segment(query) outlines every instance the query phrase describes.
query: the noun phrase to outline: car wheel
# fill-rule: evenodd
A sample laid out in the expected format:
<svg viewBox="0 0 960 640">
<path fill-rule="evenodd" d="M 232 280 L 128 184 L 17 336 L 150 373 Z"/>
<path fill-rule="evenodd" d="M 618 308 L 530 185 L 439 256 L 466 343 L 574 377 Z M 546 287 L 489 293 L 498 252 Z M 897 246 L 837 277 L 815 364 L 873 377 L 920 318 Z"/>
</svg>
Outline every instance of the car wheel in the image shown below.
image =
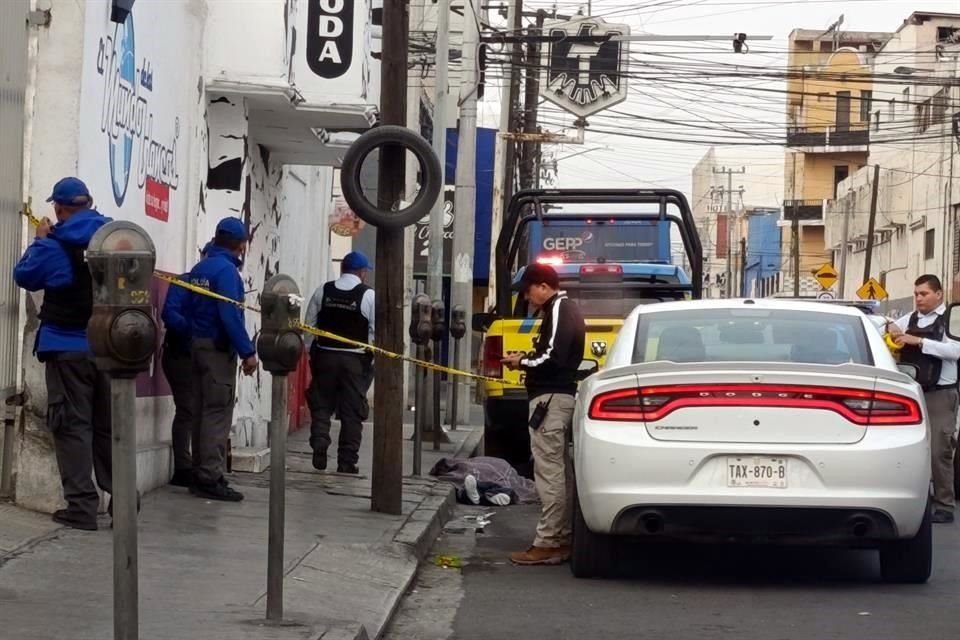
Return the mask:
<svg viewBox="0 0 960 640">
<path fill-rule="evenodd" d="M 611 575 L 617 567 L 619 541 L 616 536 L 593 533 L 587 526 L 580 507 L 579 499 L 575 493 L 573 501 L 573 539 L 570 564 L 573 575 L 578 578 L 606 577 Z"/>
<path fill-rule="evenodd" d="M 931 574 L 933 549 L 931 509 L 928 504 L 919 530 L 914 538 L 907 540 L 896 541 L 880 549 L 881 574 L 884 581 L 888 582 L 921 584 L 927 582 Z"/>
</svg>

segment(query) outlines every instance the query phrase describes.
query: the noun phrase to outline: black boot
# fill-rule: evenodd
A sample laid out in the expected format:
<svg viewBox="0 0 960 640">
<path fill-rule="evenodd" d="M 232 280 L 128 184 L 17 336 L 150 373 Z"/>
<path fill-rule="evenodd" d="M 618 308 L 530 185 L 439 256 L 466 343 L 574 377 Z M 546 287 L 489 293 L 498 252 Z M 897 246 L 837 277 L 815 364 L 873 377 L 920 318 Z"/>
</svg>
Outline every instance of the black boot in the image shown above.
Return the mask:
<svg viewBox="0 0 960 640">
<path fill-rule="evenodd" d="M 190 492 L 195 496 L 211 500 L 230 502 L 241 502 L 244 498 L 243 494 L 231 488 L 225 480 L 221 479 L 218 483 L 212 484 L 204 484 L 194 483 L 191 487 Z"/>
<path fill-rule="evenodd" d="M 85 518 L 80 517 L 66 509 L 56 511 L 52 515 L 52 520 L 58 524 L 72 528 L 87 531 L 98 531 L 97 520 L 90 521 Z"/>
<path fill-rule="evenodd" d="M 338 463 L 338 473 L 351 474 L 359 474 L 359 469 L 357 465 L 350 463 Z"/>
<path fill-rule="evenodd" d="M 319 471 L 324 471 L 327 467 L 327 452 L 326 447 L 322 449 L 317 449 L 313 451 L 312 462 L 314 468 Z"/>
<path fill-rule="evenodd" d="M 175 471 L 172 478 L 169 483 L 172 486 L 187 488 L 193 485 L 193 477 L 192 470 L 188 469 L 181 469 Z"/>
</svg>

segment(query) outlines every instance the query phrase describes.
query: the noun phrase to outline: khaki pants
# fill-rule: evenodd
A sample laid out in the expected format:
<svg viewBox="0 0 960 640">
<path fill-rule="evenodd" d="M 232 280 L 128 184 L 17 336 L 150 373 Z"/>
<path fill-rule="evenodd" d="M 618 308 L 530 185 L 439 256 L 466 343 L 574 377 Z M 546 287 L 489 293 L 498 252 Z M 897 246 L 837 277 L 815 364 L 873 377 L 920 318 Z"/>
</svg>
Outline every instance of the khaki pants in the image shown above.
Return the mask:
<svg viewBox="0 0 960 640">
<path fill-rule="evenodd" d="M 548 412 L 538 430 L 530 430 L 532 451 L 534 460 L 534 475 L 536 486 L 542 505 L 541 515 L 538 521 L 534 546 L 548 548 L 554 548 L 569 545 L 571 536 L 571 528 L 573 485 L 573 472 L 568 450 L 575 400 L 574 396 L 563 394 L 549 394 L 540 396 L 530 401 L 529 409 L 531 416 L 538 403 L 549 401 Z"/>
<path fill-rule="evenodd" d="M 924 398 L 928 409 L 932 459 L 933 499 L 934 509 L 953 512 L 955 507 L 954 472 L 954 457 L 957 446 L 957 427 L 958 393 L 955 388 L 927 391 Z"/>
</svg>

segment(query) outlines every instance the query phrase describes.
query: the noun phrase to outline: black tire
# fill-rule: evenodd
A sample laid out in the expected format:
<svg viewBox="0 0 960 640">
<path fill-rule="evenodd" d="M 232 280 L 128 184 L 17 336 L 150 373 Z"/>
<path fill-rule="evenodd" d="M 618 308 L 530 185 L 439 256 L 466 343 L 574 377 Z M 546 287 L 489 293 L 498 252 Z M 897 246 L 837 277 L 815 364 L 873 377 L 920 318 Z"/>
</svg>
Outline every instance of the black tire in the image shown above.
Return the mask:
<svg viewBox="0 0 960 640">
<path fill-rule="evenodd" d="M 880 548 L 880 559 L 882 579 L 886 582 L 920 584 L 927 582 L 931 574 L 933 549 L 931 509 L 928 505 L 919 530 L 913 539 L 897 541 Z"/>
<path fill-rule="evenodd" d="M 382 125 L 365 132 L 348 148 L 341 165 L 341 187 L 345 200 L 358 217 L 377 228 L 388 229 L 400 229 L 415 223 L 430 212 L 441 192 L 443 185 L 443 176 L 440 162 L 429 143 L 421 136 L 405 127 L 390 125 Z M 395 211 L 381 209 L 367 199 L 363 191 L 361 173 L 364 161 L 369 154 L 379 147 L 399 145 L 411 151 L 418 160 L 420 167 L 421 187 L 415 199 L 409 207 Z"/>
<path fill-rule="evenodd" d="M 576 578 L 608 577 L 614 574 L 618 567 L 619 541 L 616 536 L 600 534 L 590 531 L 583 517 L 578 497 L 575 492 L 573 502 L 573 538 L 570 563 L 571 571 Z"/>
</svg>

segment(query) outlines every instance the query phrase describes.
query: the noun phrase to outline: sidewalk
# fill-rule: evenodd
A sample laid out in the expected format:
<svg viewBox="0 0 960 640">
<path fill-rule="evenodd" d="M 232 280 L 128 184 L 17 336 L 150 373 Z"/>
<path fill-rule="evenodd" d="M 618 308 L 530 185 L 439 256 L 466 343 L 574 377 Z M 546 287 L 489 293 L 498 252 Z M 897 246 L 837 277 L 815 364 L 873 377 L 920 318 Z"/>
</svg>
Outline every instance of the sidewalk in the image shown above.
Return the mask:
<svg viewBox="0 0 960 640">
<path fill-rule="evenodd" d="M 455 503 L 451 488 L 428 477 L 404 479 L 403 516 L 392 516 L 370 512 L 370 469 L 373 429 L 365 425 L 359 477 L 312 470 L 307 428 L 291 435 L 288 450 L 284 603 L 286 623 L 268 627 L 264 621 L 267 555 L 268 474 L 235 474 L 229 479 L 246 497 L 240 504 L 210 502 L 190 496 L 185 489 L 166 487 L 144 496 L 139 530 L 140 638 L 144 640 L 347 640 L 378 637 L 414 576 L 418 565 Z M 101 531 L 90 533 L 59 527 L 45 516 L 0 503 L 0 637 L 21 640 L 106 640 L 112 637 L 112 539 L 108 519 L 100 518 Z M 469 455 L 476 449 L 482 429 L 464 425 L 448 435 L 452 441 L 436 453 L 429 442 L 423 448 L 424 475 L 441 456 Z M 407 425 L 404 443 L 405 473 L 409 473 L 412 458 L 411 427 Z"/>
</svg>

